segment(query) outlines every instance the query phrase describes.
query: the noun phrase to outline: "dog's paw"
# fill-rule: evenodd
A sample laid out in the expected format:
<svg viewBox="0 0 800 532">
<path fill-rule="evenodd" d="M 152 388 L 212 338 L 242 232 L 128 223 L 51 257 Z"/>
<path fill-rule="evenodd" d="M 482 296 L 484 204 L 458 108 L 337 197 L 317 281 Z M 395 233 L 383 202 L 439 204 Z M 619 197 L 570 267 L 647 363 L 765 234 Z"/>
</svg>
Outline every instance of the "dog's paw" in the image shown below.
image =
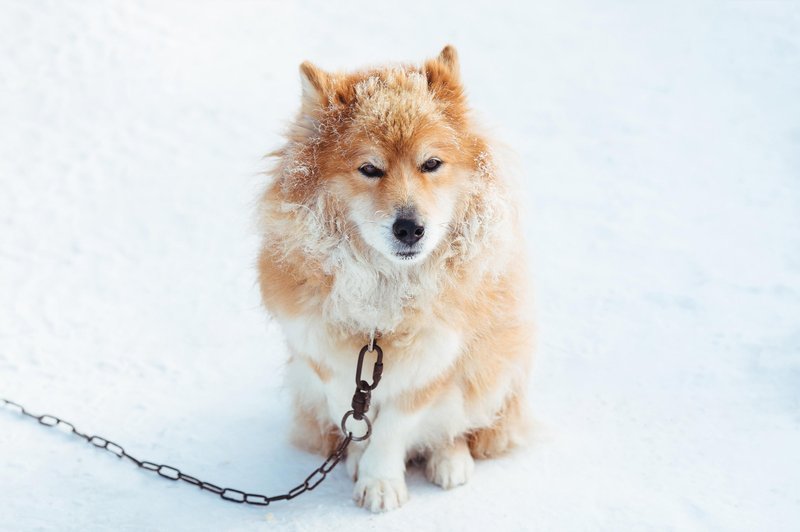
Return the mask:
<svg viewBox="0 0 800 532">
<path fill-rule="evenodd" d="M 367 509 L 373 512 L 382 512 L 391 510 L 401 507 L 408 499 L 408 493 L 406 484 L 403 478 L 388 479 L 381 479 L 366 477 L 362 477 L 356 483 L 353 494 L 354 499 L 358 505 Z"/>
<path fill-rule="evenodd" d="M 461 445 L 454 448 L 450 448 L 434 451 L 428 460 L 426 467 L 426 475 L 427 479 L 445 489 L 450 489 L 467 483 L 471 477 L 474 470 L 474 461 L 466 445 Z"/>
</svg>

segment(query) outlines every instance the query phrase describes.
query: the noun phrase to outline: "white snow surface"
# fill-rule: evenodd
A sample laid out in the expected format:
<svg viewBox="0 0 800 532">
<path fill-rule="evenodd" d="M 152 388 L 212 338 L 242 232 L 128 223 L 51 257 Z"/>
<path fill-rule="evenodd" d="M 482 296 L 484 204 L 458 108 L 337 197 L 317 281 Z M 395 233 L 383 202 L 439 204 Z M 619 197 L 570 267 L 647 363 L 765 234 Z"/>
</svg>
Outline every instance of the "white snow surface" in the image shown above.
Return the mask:
<svg viewBox="0 0 800 532">
<path fill-rule="evenodd" d="M 59 431 L 43 427 L 7 409 L 0 411 L 0 530 L 799 530 L 800 520 L 800 4 L 794 2 L 494 2 L 471 6 L 461 2 L 76 2 L 0 1 L 0 394 L 123 444 L 131 453 L 219 484 L 264 493 L 286 491 L 321 462 L 288 444 L 289 402 L 280 382 L 286 354 L 281 332 L 260 306 L 255 268 L 258 240 L 253 214 L 269 152 L 299 105 L 298 64 L 306 58 L 329 70 L 390 61 L 420 61 L 452 42 L 459 51 L 470 102 L 518 154 L 527 239 L 534 261 L 539 333 L 530 399 L 538 425 L 533 445 L 499 460 L 478 462 L 472 483 L 448 492 L 429 484 L 418 469 L 409 470 L 410 502 L 397 512 L 374 515 L 354 506 L 346 473 L 338 469 L 314 493 L 266 508 L 228 504 L 190 486 L 159 479 Z"/>
</svg>

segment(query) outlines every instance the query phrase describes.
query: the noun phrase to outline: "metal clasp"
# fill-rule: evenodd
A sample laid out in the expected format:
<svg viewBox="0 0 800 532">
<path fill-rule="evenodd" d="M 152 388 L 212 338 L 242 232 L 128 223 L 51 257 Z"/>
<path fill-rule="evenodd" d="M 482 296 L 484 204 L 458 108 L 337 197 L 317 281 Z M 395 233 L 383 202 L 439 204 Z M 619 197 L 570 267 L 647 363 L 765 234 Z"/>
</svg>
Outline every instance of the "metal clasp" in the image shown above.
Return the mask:
<svg viewBox="0 0 800 532">
<path fill-rule="evenodd" d="M 370 339 L 370 343 L 364 346 L 359 353 L 355 379 L 356 385 L 356 389 L 351 403 L 352 409 L 345 414 L 342 419 L 341 426 L 343 433 L 348 436 L 354 441 L 363 441 L 370 437 L 372 429 L 371 421 L 366 414 L 369 410 L 371 398 L 371 393 L 378 385 L 382 376 L 383 366 L 382 360 L 383 356 L 382 349 L 375 342 L 374 335 Z M 377 355 L 372 374 L 372 384 L 362 378 L 363 365 L 365 356 L 368 351 L 371 352 L 375 351 Z M 346 425 L 347 421 L 350 417 L 366 423 L 366 433 L 358 437 L 353 436 L 351 432 L 347 430 Z"/>
<path fill-rule="evenodd" d="M 382 364 L 383 352 L 379 345 L 373 341 L 371 347 L 369 344 L 364 346 L 359 353 L 355 380 L 357 388 L 364 391 L 371 391 L 376 388 L 381 378 L 383 369 L 383 362 Z M 377 358 L 373 370 L 373 381 L 371 385 L 365 381 L 361 377 L 365 354 L 369 351 L 377 351 Z"/>
</svg>

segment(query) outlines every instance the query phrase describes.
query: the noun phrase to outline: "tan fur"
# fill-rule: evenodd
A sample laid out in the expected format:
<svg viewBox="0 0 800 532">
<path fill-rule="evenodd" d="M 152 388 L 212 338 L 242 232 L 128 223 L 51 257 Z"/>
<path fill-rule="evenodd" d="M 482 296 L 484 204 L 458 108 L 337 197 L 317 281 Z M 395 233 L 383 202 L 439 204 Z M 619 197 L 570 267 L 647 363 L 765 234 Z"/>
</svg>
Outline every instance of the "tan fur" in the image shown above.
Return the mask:
<svg viewBox="0 0 800 532">
<path fill-rule="evenodd" d="M 467 440 L 471 454 L 476 458 L 483 459 L 497 457 L 526 442 L 531 428 L 527 415 L 527 407 L 520 395 L 512 394 L 506 400 L 502 408 L 497 414 L 495 422 L 490 426 L 477 429 L 467 435 Z"/>
<path fill-rule="evenodd" d="M 452 369 L 435 377 L 430 383 L 424 386 L 410 390 L 402 394 L 397 398 L 397 402 L 404 411 L 411 413 L 434 401 L 448 386 L 452 386 L 454 382 L 456 368 L 454 366 Z"/>
<path fill-rule="evenodd" d="M 331 368 L 353 366 L 355 354 L 375 329 L 382 334 L 381 345 L 386 354 L 384 381 L 401 382 L 397 367 L 429 367 L 436 354 L 420 350 L 417 340 L 435 324 L 458 333 L 462 348 L 453 363 L 428 379 L 381 400 L 409 413 L 434 406 L 445 397 L 461 396 L 466 414 L 482 421 L 459 434 L 440 434 L 443 450 L 454 441 L 466 441 L 474 457 L 495 456 L 522 442 L 527 430 L 524 395 L 533 341 L 525 261 L 513 198 L 489 142 L 472 120 L 461 83 L 456 52 L 448 45 L 438 57 L 422 64 L 370 69 L 353 73 L 326 73 L 308 62 L 302 64 L 303 92 L 301 111 L 287 132 L 287 143 L 273 154 L 277 161 L 261 203 L 263 245 L 258 264 L 261 290 L 265 306 L 281 320 L 317 320 L 331 352 L 301 355 L 320 380 L 353 379 Z M 389 265 L 363 238 L 364 228 L 353 222 L 352 210 L 357 202 L 366 202 L 379 214 L 413 202 L 423 215 L 436 215 L 444 198 L 456 198 L 445 237 L 422 263 L 405 269 Z M 324 404 L 308 404 L 298 389 L 296 439 L 305 447 L 325 454 L 337 440 L 335 425 L 329 419 Z M 366 157 L 377 157 L 388 172 L 379 180 L 369 180 L 356 171 Z M 420 157 L 430 152 L 446 162 L 434 176 L 419 172 Z M 343 285 L 358 267 L 363 282 Z"/>
<path fill-rule="evenodd" d="M 340 429 L 334 423 L 324 423 L 319 420 L 315 411 L 298 403 L 295 403 L 294 416 L 294 423 L 291 436 L 292 443 L 298 447 L 310 452 L 327 456 L 337 447 L 342 438 Z"/>
<path fill-rule="evenodd" d="M 332 371 L 326 366 L 313 359 L 307 358 L 304 357 L 306 362 L 307 362 L 314 372 L 323 383 L 331 379 L 332 375 Z"/>
</svg>

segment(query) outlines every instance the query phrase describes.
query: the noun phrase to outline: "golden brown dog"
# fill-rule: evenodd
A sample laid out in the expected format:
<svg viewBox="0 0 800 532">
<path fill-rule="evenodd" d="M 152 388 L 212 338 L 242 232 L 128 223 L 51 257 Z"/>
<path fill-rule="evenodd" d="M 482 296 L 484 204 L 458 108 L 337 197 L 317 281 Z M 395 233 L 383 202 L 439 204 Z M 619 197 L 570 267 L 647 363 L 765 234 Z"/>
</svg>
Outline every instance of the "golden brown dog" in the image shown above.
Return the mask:
<svg viewBox="0 0 800 532">
<path fill-rule="evenodd" d="M 446 489 L 466 483 L 474 468 L 473 458 L 494 456 L 520 443 L 526 434 L 525 391 L 533 338 L 523 246 L 508 179 L 490 143 L 475 124 L 466 101 L 455 50 L 450 46 L 421 66 L 395 66 L 348 73 L 326 73 L 307 62 L 300 65 L 303 89 L 301 110 L 288 131 L 286 144 L 273 155 L 278 159 L 261 203 L 263 244 L 259 260 L 260 283 L 264 303 L 282 325 L 292 355 L 287 367 L 287 381 L 296 409 L 295 442 L 310 450 L 328 454 L 341 436 L 337 424 L 350 405 L 356 356 L 374 334 L 384 349 L 384 378 L 372 397 L 373 434 L 366 444 L 351 444 L 346 465 L 355 482 L 354 499 L 375 512 L 399 507 L 408 497 L 403 473 L 409 456 L 425 456 L 427 478 Z"/>
</svg>

